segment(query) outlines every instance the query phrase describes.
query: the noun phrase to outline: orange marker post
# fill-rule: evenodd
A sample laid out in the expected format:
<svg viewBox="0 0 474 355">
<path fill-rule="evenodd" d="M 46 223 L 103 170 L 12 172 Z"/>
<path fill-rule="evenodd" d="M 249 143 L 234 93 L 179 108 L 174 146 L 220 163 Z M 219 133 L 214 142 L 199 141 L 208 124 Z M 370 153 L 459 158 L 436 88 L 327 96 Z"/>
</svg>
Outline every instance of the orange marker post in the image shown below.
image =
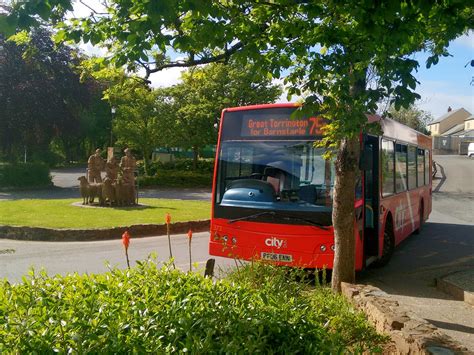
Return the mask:
<svg viewBox="0 0 474 355">
<path fill-rule="evenodd" d="M 128 250 L 130 243 L 130 237 L 131 237 L 128 231 L 125 231 L 122 235 L 122 242 L 124 246 L 125 250 L 126 259 L 128 268 L 130 268 L 129 256 L 128 255 Z"/>
</svg>

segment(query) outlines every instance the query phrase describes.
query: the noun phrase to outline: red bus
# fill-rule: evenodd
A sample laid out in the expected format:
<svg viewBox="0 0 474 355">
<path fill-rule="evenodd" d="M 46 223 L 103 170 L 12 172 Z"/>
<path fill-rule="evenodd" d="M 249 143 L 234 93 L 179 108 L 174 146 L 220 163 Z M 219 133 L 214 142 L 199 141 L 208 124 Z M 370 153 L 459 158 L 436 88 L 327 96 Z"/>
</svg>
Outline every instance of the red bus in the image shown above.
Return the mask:
<svg viewBox="0 0 474 355">
<path fill-rule="evenodd" d="M 211 255 L 249 260 L 270 260 L 278 264 L 307 268 L 332 268 L 334 256 L 334 236 L 331 217 L 335 171 L 332 161 L 323 159 L 324 149 L 313 146 L 315 141 L 321 138 L 321 120 L 316 117 L 291 118 L 292 113 L 299 107 L 295 104 L 269 104 L 225 109 L 221 118 L 213 183 L 211 229 L 209 249 Z M 388 262 L 395 246 L 411 234 L 420 230 L 431 211 L 431 138 L 395 121 L 374 116 L 368 116 L 368 121 L 380 124 L 383 135 L 360 134 L 361 168 L 355 191 L 355 207 L 356 270 L 360 270 L 376 260 L 380 265 Z"/>
</svg>

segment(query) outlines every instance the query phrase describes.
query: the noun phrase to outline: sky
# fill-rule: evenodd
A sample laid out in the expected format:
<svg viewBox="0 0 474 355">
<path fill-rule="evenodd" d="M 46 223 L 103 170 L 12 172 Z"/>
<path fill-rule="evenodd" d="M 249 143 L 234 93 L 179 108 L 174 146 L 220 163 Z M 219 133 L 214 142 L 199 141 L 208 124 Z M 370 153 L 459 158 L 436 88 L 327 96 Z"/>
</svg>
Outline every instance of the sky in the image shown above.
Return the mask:
<svg viewBox="0 0 474 355">
<path fill-rule="evenodd" d="M 425 63 L 428 56 L 424 53 L 417 53 L 414 57 L 420 64 L 418 71 L 414 74 L 419 83 L 415 91 L 422 97 L 415 105 L 431 114 L 435 119 L 445 114 L 450 106 L 454 110 L 463 108 L 474 115 L 474 68 L 467 64 L 474 59 L 474 31 L 451 42 L 448 49 L 450 56 L 441 58 L 438 64 L 427 69 Z M 153 74 L 150 78 L 153 87 L 171 86 L 179 82 L 182 68 L 172 68 Z M 74 8 L 74 16 L 80 17 L 89 15 L 91 11 L 77 1 Z M 82 44 L 81 48 L 89 54 L 99 54 L 104 53 L 88 44 Z M 82 0 L 98 10 L 98 0 Z M 281 96 L 281 102 L 286 102 L 286 93 Z"/>
</svg>

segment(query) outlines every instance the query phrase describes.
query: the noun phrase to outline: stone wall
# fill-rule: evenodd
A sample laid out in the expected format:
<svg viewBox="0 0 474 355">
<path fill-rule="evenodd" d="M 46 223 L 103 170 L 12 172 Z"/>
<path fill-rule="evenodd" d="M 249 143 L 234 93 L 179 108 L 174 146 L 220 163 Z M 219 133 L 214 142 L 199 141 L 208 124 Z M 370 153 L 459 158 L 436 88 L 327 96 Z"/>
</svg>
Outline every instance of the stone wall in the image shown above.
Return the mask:
<svg viewBox="0 0 474 355">
<path fill-rule="evenodd" d="M 463 354 L 467 353 L 467 349 L 450 337 L 440 331 L 425 320 L 417 317 L 413 314 L 399 305 L 397 301 L 393 299 L 386 293 L 375 287 L 367 285 L 357 285 L 342 283 L 342 293 L 347 298 L 360 310 L 366 314 L 369 321 L 373 324 L 377 331 L 388 335 L 393 343 L 391 349 L 396 349 L 395 354 Z"/>
</svg>

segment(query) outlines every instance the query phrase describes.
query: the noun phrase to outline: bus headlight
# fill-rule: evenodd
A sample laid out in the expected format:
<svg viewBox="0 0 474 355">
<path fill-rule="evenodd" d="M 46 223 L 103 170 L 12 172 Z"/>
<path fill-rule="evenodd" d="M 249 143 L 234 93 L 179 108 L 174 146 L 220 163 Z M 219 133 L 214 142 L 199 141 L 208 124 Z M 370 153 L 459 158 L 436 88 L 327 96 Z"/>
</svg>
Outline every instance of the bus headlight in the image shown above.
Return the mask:
<svg viewBox="0 0 474 355">
<path fill-rule="evenodd" d="M 330 247 L 332 251 L 335 251 L 335 245 L 331 245 L 331 247 Z"/>
<path fill-rule="evenodd" d="M 228 237 L 229 236 L 225 235 L 223 237 L 224 242 L 227 243 L 228 241 Z"/>
<path fill-rule="evenodd" d="M 326 246 L 325 245 L 321 245 L 320 248 L 321 251 L 324 252 L 326 251 Z"/>
<path fill-rule="evenodd" d="M 231 242 L 232 240 L 232 244 L 236 244 L 237 243 L 237 239 L 234 235 L 234 237 L 232 237 Z"/>
</svg>

